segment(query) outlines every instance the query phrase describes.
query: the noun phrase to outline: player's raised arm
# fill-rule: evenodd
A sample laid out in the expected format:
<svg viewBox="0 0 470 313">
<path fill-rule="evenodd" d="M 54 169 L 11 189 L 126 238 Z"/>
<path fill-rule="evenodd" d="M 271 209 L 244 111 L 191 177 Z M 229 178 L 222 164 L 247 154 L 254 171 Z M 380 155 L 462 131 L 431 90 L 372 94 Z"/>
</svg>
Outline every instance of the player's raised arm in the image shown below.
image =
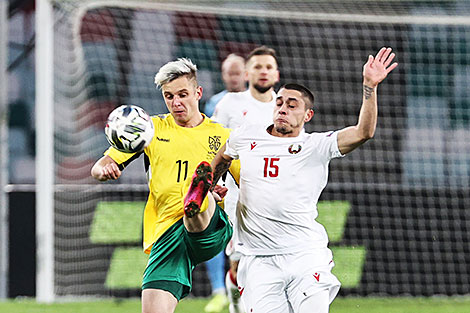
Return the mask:
<svg viewBox="0 0 470 313">
<path fill-rule="evenodd" d="M 357 125 L 345 128 L 338 133 L 338 146 L 341 153 L 346 154 L 350 152 L 374 136 L 377 122 L 377 87 L 398 64 L 396 62 L 391 65 L 396 53 L 392 53 L 392 49 L 383 47 L 374 58 L 371 54 L 363 68 L 363 101 L 359 116 Z"/>
<path fill-rule="evenodd" d="M 216 183 L 217 183 L 222 176 L 230 167 L 231 163 L 233 159 L 229 156 L 224 153 L 226 150 L 226 144 L 224 144 L 219 150 L 218 152 L 212 161 L 211 165 L 213 170 L 213 184 L 212 188 L 214 188 Z"/>
<path fill-rule="evenodd" d="M 119 178 L 121 174 L 121 170 L 119 168 L 118 164 L 110 157 L 106 155 L 99 159 L 94 165 L 91 170 L 91 175 L 96 179 L 100 181 L 106 181 L 110 179 L 114 180 Z"/>
</svg>

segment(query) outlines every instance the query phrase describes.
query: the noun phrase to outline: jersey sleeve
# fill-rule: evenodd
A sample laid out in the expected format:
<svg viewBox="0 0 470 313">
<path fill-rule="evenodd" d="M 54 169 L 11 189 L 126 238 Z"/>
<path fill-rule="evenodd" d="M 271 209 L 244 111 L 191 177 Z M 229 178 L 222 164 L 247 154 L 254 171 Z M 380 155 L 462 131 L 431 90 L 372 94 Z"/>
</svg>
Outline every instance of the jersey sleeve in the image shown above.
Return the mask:
<svg viewBox="0 0 470 313">
<path fill-rule="evenodd" d="M 127 165 L 140 156 L 142 152 L 136 153 L 127 153 L 121 152 L 116 149 L 112 147 L 109 147 L 104 153 L 104 155 L 111 157 L 118 165 L 120 170 L 123 170 Z"/>
<path fill-rule="evenodd" d="M 240 160 L 233 160 L 229 169 L 230 174 L 233 178 L 237 185 L 238 187 L 240 184 L 240 168 L 241 168 L 240 164 Z"/>
<path fill-rule="evenodd" d="M 337 131 L 332 131 L 328 132 L 320 133 L 318 135 L 319 137 L 318 150 L 326 159 L 330 160 L 334 158 L 339 158 L 344 156 L 339 150 L 337 139 L 338 133 Z"/>
</svg>

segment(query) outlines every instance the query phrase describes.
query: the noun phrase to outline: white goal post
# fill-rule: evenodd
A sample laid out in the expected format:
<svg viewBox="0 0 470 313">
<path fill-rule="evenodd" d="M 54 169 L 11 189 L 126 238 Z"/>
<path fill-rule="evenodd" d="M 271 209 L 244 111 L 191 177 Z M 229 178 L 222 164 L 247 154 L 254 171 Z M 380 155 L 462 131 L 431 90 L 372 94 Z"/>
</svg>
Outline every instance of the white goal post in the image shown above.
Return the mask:
<svg viewBox="0 0 470 313">
<path fill-rule="evenodd" d="M 9 178 L 8 167 L 8 118 L 7 120 L 8 113 L 7 79 L 8 39 L 8 1 L 1 0 L 0 3 L 0 299 L 4 299 L 7 297 L 8 275 L 9 244 L 8 235 L 8 199 L 5 188 L 8 183 Z"/>
<path fill-rule="evenodd" d="M 54 213 L 54 185 L 55 181 L 54 160 L 54 104 L 53 81 L 54 77 L 53 46 L 54 23 L 52 3 L 48 0 L 36 0 L 36 7 L 36 74 L 36 123 L 37 127 L 36 138 L 36 181 L 36 240 L 37 252 L 36 301 L 48 303 L 54 301 Z"/>
</svg>

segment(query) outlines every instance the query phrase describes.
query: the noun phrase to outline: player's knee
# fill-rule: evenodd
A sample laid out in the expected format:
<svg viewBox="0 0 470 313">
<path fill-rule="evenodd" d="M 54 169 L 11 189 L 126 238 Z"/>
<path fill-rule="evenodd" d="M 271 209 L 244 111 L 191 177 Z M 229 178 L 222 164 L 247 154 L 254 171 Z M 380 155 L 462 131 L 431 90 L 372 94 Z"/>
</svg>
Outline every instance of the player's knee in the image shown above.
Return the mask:
<svg viewBox="0 0 470 313">
<path fill-rule="evenodd" d="M 142 313 L 172 313 L 175 309 L 178 301 L 172 294 L 168 292 L 163 290 L 153 289 L 144 289 L 142 292 Z"/>
</svg>

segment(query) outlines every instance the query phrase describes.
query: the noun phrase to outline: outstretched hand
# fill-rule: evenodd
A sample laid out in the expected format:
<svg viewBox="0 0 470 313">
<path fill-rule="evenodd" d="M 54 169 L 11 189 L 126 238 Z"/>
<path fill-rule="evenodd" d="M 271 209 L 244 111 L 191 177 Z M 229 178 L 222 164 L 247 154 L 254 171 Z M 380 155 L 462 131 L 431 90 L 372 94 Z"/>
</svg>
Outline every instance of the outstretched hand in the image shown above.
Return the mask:
<svg viewBox="0 0 470 313">
<path fill-rule="evenodd" d="M 396 62 L 392 64 L 391 63 L 395 57 L 395 53 L 391 53 L 392 49 L 383 47 L 380 50 L 374 58 L 371 54 L 363 68 L 363 72 L 364 84 L 365 84 L 371 87 L 375 87 L 387 77 L 388 73 L 389 73 L 399 64 Z"/>
</svg>

